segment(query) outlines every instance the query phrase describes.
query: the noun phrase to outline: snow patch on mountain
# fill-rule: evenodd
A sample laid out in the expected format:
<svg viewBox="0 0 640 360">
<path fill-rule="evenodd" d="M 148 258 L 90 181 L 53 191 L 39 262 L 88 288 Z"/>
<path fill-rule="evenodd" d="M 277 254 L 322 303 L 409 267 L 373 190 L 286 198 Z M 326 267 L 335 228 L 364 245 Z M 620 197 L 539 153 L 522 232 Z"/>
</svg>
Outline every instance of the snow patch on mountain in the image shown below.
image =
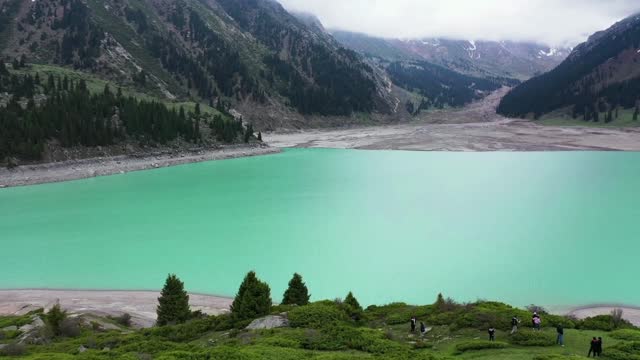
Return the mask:
<svg viewBox="0 0 640 360">
<path fill-rule="evenodd" d="M 556 56 L 554 55 L 558 54 L 558 49 L 554 48 L 550 48 L 548 52 L 546 52 L 543 50 L 541 50 L 539 51 L 540 55 L 547 56 L 547 57 Z"/>
</svg>

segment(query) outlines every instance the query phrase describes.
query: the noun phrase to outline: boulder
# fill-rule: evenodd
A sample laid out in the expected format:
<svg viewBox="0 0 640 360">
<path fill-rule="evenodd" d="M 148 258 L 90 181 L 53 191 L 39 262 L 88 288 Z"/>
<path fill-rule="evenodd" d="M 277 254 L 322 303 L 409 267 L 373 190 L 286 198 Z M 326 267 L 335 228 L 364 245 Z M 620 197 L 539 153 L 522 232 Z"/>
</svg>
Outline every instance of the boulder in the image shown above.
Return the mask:
<svg viewBox="0 0 640 360">
<path fill-rule="evenodd" d="M 78 347 L 78 352 L 81 353 L 83 353 L 87 351 L 87 349 L 82 345 L 80 345 L 79 349 Z"/>
<path fill-rule="evenodd" d="M 248 325 L 246 329 L 250 330 L 269 329 L 288 327 L 289 323 L 287 316 L 283 314 L 281 315 L 272 315 L 257 319 L 253 321 Z"/>
<path fill-rule="evenodd" d="M 0 330 L 5 331 L 17 331 L 18 329 L 18 327 L 16 326 L 10 326 L 3 328 Z"/>
</svg>

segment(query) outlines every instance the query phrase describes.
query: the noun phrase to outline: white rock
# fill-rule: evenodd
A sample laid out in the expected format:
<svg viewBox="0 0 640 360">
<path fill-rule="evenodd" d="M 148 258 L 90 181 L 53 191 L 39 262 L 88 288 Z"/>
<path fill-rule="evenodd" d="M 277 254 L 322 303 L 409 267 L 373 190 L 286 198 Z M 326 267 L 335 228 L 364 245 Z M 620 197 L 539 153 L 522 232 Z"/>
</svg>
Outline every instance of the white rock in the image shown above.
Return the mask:
<svg viewBox="0 0 640 360">
<path fill-rule="evenodd" d="M 280 315 L 271 315 L 261 318 L 257 319 L 253 321 L 248 325 L 246 329 L 251 330 L 280 328 L 289 326 L 289 322 L 286 316 Z"/>
</svg>

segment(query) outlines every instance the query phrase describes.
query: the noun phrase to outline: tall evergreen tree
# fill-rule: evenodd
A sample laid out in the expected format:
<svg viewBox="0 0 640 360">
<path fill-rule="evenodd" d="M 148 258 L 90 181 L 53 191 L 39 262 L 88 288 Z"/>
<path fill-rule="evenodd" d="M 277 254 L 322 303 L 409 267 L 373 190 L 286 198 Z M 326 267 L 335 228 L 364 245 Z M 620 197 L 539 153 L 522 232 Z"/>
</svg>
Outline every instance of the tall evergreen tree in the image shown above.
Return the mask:
<svg viewBox="0 0 640 360">
<path fill-rule="evenodd" d="M 303 281 L 302 276 L 296 273 L 295 273 L 290 281 L 288 285 L 288 289 L 284 292 L 282 303 L 284 305 L 297 305 L 302 306 L 308 304 L 310 296 L 306 285 Z"/>
<path fill-rule="evenodd" d="M 634 112 L 633 117 L 633 121 L 637 121 L 640 114 L 640 107 L 638 106 L 636 106 Z"/>
<path fill-rule="evenodd" d="M 355 297 L 352 292 L 349 292 L 345 299 L 343 303 L 346 307 L 346 311 L 353 320 L 358 321 L 362 318 L 363 310 L 357 299 Z"/>
<path fill-rule="evenodd" d="M 344 303 L 355 309 L 360 310 L 362 310 L 362 308 L 359 303 L 357 299 L 355 297 L 352 292 L 349 292 L 344 301 Z"/>
<path fill-rule="evenodd" d="M 157 307 L 157 325 L 160 326 L 182 323 L 186 322 L 189 318 L 191 314 L 189 306 L 189 297 L 187 293 L 184 289 L 184 284 L 176 275 L 170 274 L 167 278 L 164 287 L 158 300 L 159 304 Z"/>
<path fill-rule="evenodd" d="M 247 143 L 248 143 L 251 138 L 254 134 L 253 124 L 248 124 L 245 130 L 244 137 L 244 142 Z"/>
<path fill-rule="evenodd" d="M 239 288 L 238 292 L 231 306 L 231 313 L 233 318 L 238 321 L 247 320 L 251 320 L 259 317 L 268 315 L 270 311 L 272 304 L 270 293 L 270 287 L 265 283 L 258 279 L 255 272 L 251 270 L 245 277 Z"/>
</svg>

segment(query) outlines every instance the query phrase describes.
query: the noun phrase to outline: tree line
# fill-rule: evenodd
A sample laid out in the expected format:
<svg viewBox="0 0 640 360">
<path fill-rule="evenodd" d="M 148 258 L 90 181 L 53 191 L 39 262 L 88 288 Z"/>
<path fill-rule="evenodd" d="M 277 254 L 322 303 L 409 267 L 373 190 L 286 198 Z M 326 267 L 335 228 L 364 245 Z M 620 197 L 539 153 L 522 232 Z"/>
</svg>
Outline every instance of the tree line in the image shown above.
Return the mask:
<svg viewBox="0 0 640 360">
<path fill-rule="evenodd" d="M 0 160 L 10 157 L 28 160 L 40 160 L 48 140 L 58 140 L 63 147 L 82 146 L 106 146 L 129 140 L 145 143 L 165 144 L 178 139 L 198 144 L 203 138 L 202 126 L 208 121 L 211 130 L 210 134 L 222 142 L 233 142 L 246 133 L 241 121 L 225 120 L 219 115 L 212 117 L 201 113 L 199 103 L 194 112 L 188 112 L 182 107 L 178 109 L 170 109 L 165 104 L 155 101 L 140 100 L 130 96 L 123 95 L 121 89 L 113 90 L 107 84 L 101 92 L 91 93 L 84 79 L 76 80 L 50 74 L 46 80 L 41 79 L 38 73 L 22 75 L 12 74 L 8 71 L 4 63 L 0 61 L 0 92 L 6 92 L 10 94 L 0 114 Z"/>
<path fill-rule="evenodd" d="M 387 68 L 387 72 L 394 83 L 406 89 L 419 93 L 423 98 L 421 102 L 417 107 L 412 103 L 407 105 L 407 111 L 412 113 L 433 108 L 443 109 L 445 106 L 458 107 L 465 105 L 480 97 L 478 92 L 486 92 L 496 90 L 502 86 L 498 81 L 477 78 L 461 74 L 450 70 L 443 67 L 425 62 L 401 62 L 397 61 L 390 64 Z"/>
<path fill-rule="evenodd" d="M 247 322 L 270 314 L 273 304 L 269 285 L 258 278 L 255 272 L 251 271 L 245 277 L 240 286 L 231 306 L 231 320 L 237 323 Z M 160 326 L 181 324 L 201 315 L 197 312 L 191 312 L 189 304 L 189 296 L 184 288 L 184 284 L 175 274 L 170 274 L 167 278 L 158 300 L 156 325 Z M 309 304 L 310 295 L 307 287 L 301 275 L 295 273 L 290 281 L 281 301 L 280 305 L 288 305 L 303 306 Z M 354 316 L 364 311 L 351 291 L 342 301 Z"/>
</svg>

